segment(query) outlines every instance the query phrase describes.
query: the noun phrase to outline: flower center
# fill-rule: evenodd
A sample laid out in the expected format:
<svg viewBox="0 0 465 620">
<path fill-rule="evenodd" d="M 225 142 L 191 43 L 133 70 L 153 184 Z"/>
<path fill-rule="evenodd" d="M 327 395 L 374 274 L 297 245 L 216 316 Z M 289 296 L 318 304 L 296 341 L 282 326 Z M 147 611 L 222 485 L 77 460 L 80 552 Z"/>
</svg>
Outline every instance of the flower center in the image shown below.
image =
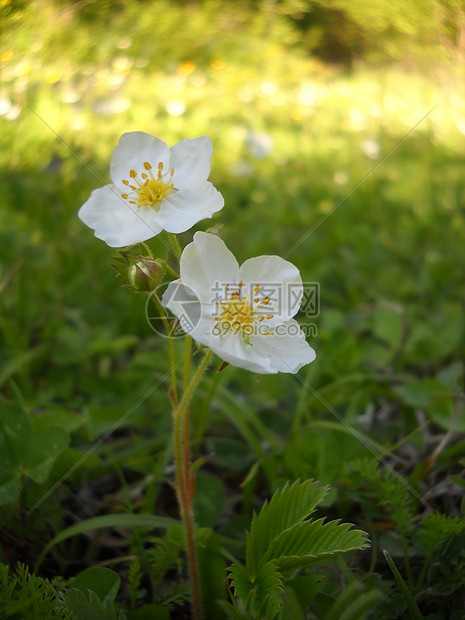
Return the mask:
<svg viewBox="0 0 465 620">
<path fill-rule="evenodd" d="M 270 299 L 266 296 L 260 300 L 259 293 L 260 288 L 257 284 L 253 289 L 250 298 L 242 297 L 242 292 L 243 282 L 240 280 L 237 290 L 234 290 L 228 298 L 229 284 L 225 288 L 225 295 L 224 299 L 219 299 L 219 314 L 214 318 L 218 325 L 214 327 L 216 333 L 224 337 L 227 333 L 238 334 L 248 345 L 250 336 L 259 333 L 262 335 L 270 335 L 270 331 L 266 327 L 262 330 L 257 330 L 257 326 L 265 319 L 271 320 L 274 315 L 270 313 L 266 314 L 260 314 L 261 310 L 270 303 Z"/>
<path fill-rule="evenodd" d="M 124 200 L 128 200 L 129 204 L 133 204 L 139 207 L 149 206 L 158 211 L 161 205 L 162 200 L 171 192 L 175 190 L 172 180 L 174 173 L 174 169 L 170 170 L 169 174 L 163 173 L 163 162 L 158 163 L 158 172 L 155 178 L 152 172 L 152 165 L 148 162 L 144 162 L 144 167 L 145 171 L 139 175 L 134 169 L 130 170 L 129 174 L 131 181 L 125 180 L 121 181 L 133 192 L 129 193 L 122 193 L 121 196 Z"/>
</svg>

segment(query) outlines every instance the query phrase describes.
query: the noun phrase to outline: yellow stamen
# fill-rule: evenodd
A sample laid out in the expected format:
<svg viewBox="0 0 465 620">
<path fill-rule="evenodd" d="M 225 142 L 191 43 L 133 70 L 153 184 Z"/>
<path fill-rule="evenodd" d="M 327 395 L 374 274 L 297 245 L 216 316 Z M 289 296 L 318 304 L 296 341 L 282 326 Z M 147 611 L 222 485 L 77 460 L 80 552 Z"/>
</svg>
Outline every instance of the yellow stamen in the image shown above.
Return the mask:
<svg viewBox="0 0 465 620">
<path fill-rule="evenodd" d="M 164 198 L 175 189 L 173 183 L 168 183 L 163 180 L 163 162 L 159 162 L 157 168 L 158 169 L 157 178 L 153 176 L 151 163 L 147 161 L 142 164 L 145 171 L 138 174 L 136 170 L 132 169 L 129 172 L 130 179 L 134 179 L 135 183 L 133 186 L 126 180 L 122 180 L 123 184 L 131 188 L 135 194 L 130 197 L 135 199 L 130 201 L 130 204 L 136 204 L 140 207 L 150 207 L 158 211 Z M 172 178 L 174 173 L 174 169 L 172 169 L 170 174 Z M 122 197 L 129 198 L 126 194 Z"/>
</svg>

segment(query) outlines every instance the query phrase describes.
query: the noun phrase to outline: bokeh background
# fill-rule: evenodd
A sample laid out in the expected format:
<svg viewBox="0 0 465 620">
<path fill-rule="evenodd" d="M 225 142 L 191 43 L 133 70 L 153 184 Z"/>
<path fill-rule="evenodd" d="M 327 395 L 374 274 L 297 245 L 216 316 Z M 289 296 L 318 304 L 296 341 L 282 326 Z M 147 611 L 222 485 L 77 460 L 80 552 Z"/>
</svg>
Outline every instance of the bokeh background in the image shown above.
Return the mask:
<svg viewBox="0 0 465 620">
<path fill-rule="evenodd" d="M 212 221 L 198 223 L 197 230 L 222 223 L 222 237 L 240 260 L 263 253 L 284 254 L 299 267 L 304 281 L 321 283 L 321 312 L 315 320 L 317 361 L 301 373 L 304 383 L 287 376 L 257 378 L 230 367 L 199 392 L 203 405 L 193 412 L 197 444 L 217 455 L 211 462 L 231 473 L 198 483 L 224 499 L 224 484 L 234 487 L 258 458 L 272 488 L 288 478 L 312 477 L 337 485 L 343 480 L 356 491 L 360 478 L 350 478 L 347 462 L 359 455 L 360 444 L 326 406 L 369 435 L 383 454 L 399 448 L 403 460 L 396 462 L 406 475 L 431 454 L 449 428 L 465 431 L 462 402 L 464 365 L 465 165 L 465 6 L 462 0 L 366 0 L 106 1 L 0 0 L 0 385 L 3 401 L 20 402 L 33 415 L 63 426 L 73 439 L 50 475 L 56 480 L 166 372 L 166 342 L 151 331 L 145 317 L 145 299 L 126 290 L 110 265 L 114 253 L 77 219 L 78 208 L 108 175 L 110 156 L 122 132 L 144 130 L 172 144 L 186 137 L 209 136 L 214 144 L 211 180 L 224 195 L 226 206 Z M 155 471 L 145 510 L 160 510 L 158 488 L 171 421 L 164 389 L 147 396 L 118 430 L 70 478 L 78 487 L 107 473 L 128 468 L 134 478 Z M 465 446 L 461 435 L 439 466 L 442 483 L 449 473 L 459 475 Z M 437 493 L 438 506 L 454 516 L 461 510 L 456 488 L 449 488 L 447 502 L 441 486 Z M 260 440 L 247 444 L 247 423 Z M 154 239 L 154 251 L 165 257 L 165 245 Z M 57 509 L 55 528 L 67 511 Z M 192 240 L 191 230 L 181 237 L 184 244 Z M 309 384 L 324 397 L 324 402 L 308 389 Z M 44 489 L 31 490 L 33 501 Z"/>
</svg>

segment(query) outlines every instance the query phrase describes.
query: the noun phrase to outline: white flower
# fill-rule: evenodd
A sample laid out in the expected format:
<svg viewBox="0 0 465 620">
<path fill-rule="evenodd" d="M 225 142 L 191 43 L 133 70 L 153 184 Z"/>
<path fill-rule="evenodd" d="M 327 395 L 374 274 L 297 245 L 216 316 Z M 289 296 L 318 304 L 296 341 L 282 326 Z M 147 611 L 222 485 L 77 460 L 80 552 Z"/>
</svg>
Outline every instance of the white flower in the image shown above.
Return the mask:
<svg viewBox="0 0 465 620">
<path fill-rule="evenodd" d="M 224 361 L 256 373 L 269 374 L 280 372 L 296 373 L 301 367 L 315 360 L 315 352 L 308 344 L 298 323 L 292 318 L 299 309 L 303 293 L 302 281 L 298 269 L 289 262 L 277 256 L 261 256 L 247 260 L 241 267 L 221 239 L 212 234 L 197 232 L 193 241 L 183 251 L 180 264 L 181 279 L 170 283 L 163 296 L 162 303 L 175 314 L 184 330 L 194 339 L 208 347 Z"/>
<path fill-rule="evenodd" d="M 163 229 L 171 233 L 180 233 L 186 231 L 202 219 L 210 217 L 224 206 L 224 201 L 222 196 L 207 179 L 210 173 L 212 148 L 210 139 L 204 136 L 191 140 L 185 139 L 170 148 L 161 140 L 143 132 L 124 133 L 113 153 L 110 170 L 110 176 L 113 183 L 93 191 L 89 199 L 80 209 L 79 216 L 82 221 L 95 231 L 95 236 L 113 247 L 121 247 L 142 242 L 160 233 Z"/>
</svg>

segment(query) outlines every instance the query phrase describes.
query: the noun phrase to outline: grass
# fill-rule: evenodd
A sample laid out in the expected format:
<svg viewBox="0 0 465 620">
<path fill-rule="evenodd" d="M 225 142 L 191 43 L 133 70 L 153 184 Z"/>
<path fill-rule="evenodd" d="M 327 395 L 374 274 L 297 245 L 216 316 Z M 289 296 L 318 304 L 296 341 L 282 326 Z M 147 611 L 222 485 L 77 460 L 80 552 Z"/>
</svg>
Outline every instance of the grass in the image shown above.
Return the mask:
<svg viewBox="0 0 465 620">
<path fill-rule="evenodd" d="M 287 480 L 314 478 L 332 486 L 321 514 L 352 521 L 369 532 L 373 546 L 346 564 L 323 571 L 326 581 L 312 607 L 313 617 L 324 618 L 325 607 L 352 578 L 383 595 L 367 618 L 401 617 L 407 607 L 381 551 L 388 550 L 426 618 L 458 618 L 464 560 L 455 550 L 464 530 L 455 526 L 435 539 L 428 508 L 463 525 L 463 440 L 465 204 L 464 90 L 454 68 L 433 67 L 426 73 L 360 65 L 349 72 L 306 56 L 288 22 L 273 13 L 218 8 L 215 2 L 191 8 L 160 1 L 148 13 L 136 2 L 125 3 L 114 16 L 105 2 L 99 9 L 31 2 L 16 10 L 1 3 L 11 27 L 1 32 L 0 143 L 0 343 L 1 405 L 17 404 L 26 410 L 37 432 L 50 425 L 65 429 L 70 443 L 56 460 L 45 482 L 25 479 L 19 499 L 2 507 L 2 561 L 13 566 L 20 560 L 32 566 L 47 542 L 76 521 L 106 514 L 139 512 L 177 517 L 169 466 L 170 408 L 164 387 L 149 392 L 166 371 L 166 343 L 152 332 L 145 319 L 145 299 L 122 288 L 109 264 L 112 251 L 83 226 L 75 214 L 92 190 L 107 181 L 110 155 L 122 132 L 144 130 L 172 144 L 185 137 L 209 134 L 214 146 L 211 179 L 225 197 L 226 208 L 211 222 L 200 222 L 198 229 L 224 224 L 223 238 L 240 260 L 264 253 L 286 254 L 299 267 L 304 281 L 320 283 L 321 309 L 315 320 L 317 360 L 297 376 L 257 377 L 232 367 L 205 380 L 191 408 L 198 455 L 211 455 L 198 477 L 197 522 L 223 536 L 226 558 L 243 554 L 243 530 L 249 527 L 252 510 Z M 42 576 L 69 578 L 95 564 L 109 564 L 125 578 L 132 557 L 139 554 L 147 576 L 150 535 L 135 531 L 124 541 L 114 535 L 62 542 L 42 565 Z M 134 595 L 143 604 L 157 591 L 159 600 L 181 614 L 183 596 L 168 605 L 170 587 L 179 581 L 170 567 L 162 584 L 140 582 Z M 91 448 L 96 448 L 26 520 L 23 514 Z M 127 412 L 124 422 L 102 442 L 97 441 Z M 164 245 L 156 238 L 151 247 L 164 257 Z M 122 592 L 118 602 L 127 608 L 130 594 Z M 446 585 L 450 594 L 446 602 L 439 593 Z M 392 476 L 386 463 L 402 477 Z"/>
</svg>

